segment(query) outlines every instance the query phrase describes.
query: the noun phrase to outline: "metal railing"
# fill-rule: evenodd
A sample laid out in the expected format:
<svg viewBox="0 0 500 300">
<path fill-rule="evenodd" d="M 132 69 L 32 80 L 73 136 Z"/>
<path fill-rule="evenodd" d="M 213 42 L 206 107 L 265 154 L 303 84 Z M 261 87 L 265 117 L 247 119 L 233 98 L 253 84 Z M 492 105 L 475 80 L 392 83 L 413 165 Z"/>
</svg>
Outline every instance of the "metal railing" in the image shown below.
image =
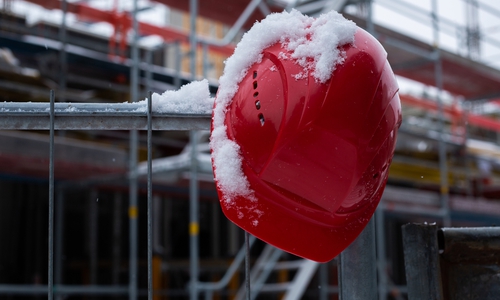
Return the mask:
<svg viewBox="0 0 500 300">
<path fill-rule="evenodd" d="M 47 292 L 49 299 L 53 299 L 55 293 L 66 294 L 115 294 L 134 293 L 131 287 L 109 287 L 59 286 L 55 289 L 54 280 L 54 143 L 55 130 L 82 130 L 86 129 L 99 130 L 147 130 L 147 232 L 148 298 L 152 298 L 152 165 L 152 130 L 208 130 L 210 123 L 210 115 L 204 115 L 152 112 L 151 92 L 147 101 L 140 103 L 125 103 L 113 104 L 91 103 L 55 103 L 54 91 L 50 91 L 50 103 L 0 103 L 0 130 L 50 130 L 49 171 L 48 253 L 48 286 L 28 287 L 24 285 L 0 285 L 0 292 L 19 293 L 24 289 L 29 294 L 38 294 Z"/>
<path fill-rule="evenodd" d="M 208 130 L 210 123 L 210 115 L 180 114 L 165 112 L 156 112 L 152 110 L 151 93 L 146 103 L 97 104 L 93 103 L 80 104 L 66 103 L 55 103 L 54 92 L 50 91 L 50 103 L 0 103 L 0 130 L 50 130 L 49 193 L 49 228 L 48 286 L 6 285 L 0 284 L 0 292 L 14 294 L 42 294 L 46 291 L 50 300 L 57 294 L 72 294 L 105 295 L 128 294 L 131 298 L 137 296 L 137 287 L 131 279 L 128 287 L 122 286 L 74 286 L 54 284 L 54 248 L 54 136 L 56 130 L 79 130 L 83 129 L 104 130 L 147 130 L 147 177 L 148 181 L 147 200 L 147 234 L 148 296 L 153 297 L 152 282 L 152 150 L 152 130 Z M 372 220 L 360 236 L 342 253 L 339 274 L 341 281 L 341 291 L 345 291 L 342 299 L 353 299 L 354 295 L 370 299 L 377 291 L 375 269 L 374 225 Z M 255 239 L 246 235 L 245 244 L 221 281 L 214 283 L 199 282 L 196 275 L 189 286 L 191 294 L 197 295 L 203 291 L 208 299 L 212 292 L 223 288 L 238 269 L 244 257 L 245 260 L 246 290 L 247 300 L 250 296 L 249 263 L 249 248 Z M 352 294 L 346 291 L 362 291 L 364 295 Z M 367 275 L 359 277 L 358 269 Z"/>
</svg>

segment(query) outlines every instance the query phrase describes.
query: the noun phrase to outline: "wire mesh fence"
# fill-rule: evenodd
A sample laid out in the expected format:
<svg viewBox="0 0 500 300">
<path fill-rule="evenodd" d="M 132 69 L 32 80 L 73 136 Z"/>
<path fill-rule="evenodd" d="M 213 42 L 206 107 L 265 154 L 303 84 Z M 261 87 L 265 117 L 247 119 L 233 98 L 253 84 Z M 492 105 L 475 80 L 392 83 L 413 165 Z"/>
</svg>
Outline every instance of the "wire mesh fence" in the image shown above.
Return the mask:
<svg viewBox="0 0 500 300">
<path fill-rule="evenodd" d="M 152 177 L 152 130 L 182 131 L 191 130 L 209 130 L 210 119 L 209 115 L 162 113 L 153 112 L 151 100 L 152 96 L 151 91 L 145 104 L 131 103 L 111 103 L 107 104 L 79 103 L 55 103 L 55 93 L 50 90 L 50 101 L 46 103 L 22 103 L 18 102 L 2 103 L 0 109 L 0 130 L 49 130 L 49 178 L 48 183 L 49 187 L 48 234 L 48 274 L 47 286 L 7 285 L 1 285 L 0 292 L 4 293 L 37 294 L 46 292 L 49 299 L 53 299 L 55 294 L 85 294 L 89 295 L 100 294 L 122 294 L 137 295 L 137 274 L 131 274 L 132 279 L 128 287 L 120 286 L 69 286 L 59 285 L 55 290 L 54 279 L 54 209 L 55 205 L 54 154 L 54 139 L 56 130 L 147 130 L 147 260 L 148 276 L 147 281 L 148 299 L 152 299 L 153 290 L 152 281 L 152 251 L 153 247 L 152 236 L 152 200 L 153 196 Z M 137 179 L 136 170 L 130 170 L 127 176 Z M 133 218 L 137 218 L 137 213 L 131 213 L 132 207 L 128 212 Z M 197 189 L 195 184 L 192 189 Z"/>
</svg>

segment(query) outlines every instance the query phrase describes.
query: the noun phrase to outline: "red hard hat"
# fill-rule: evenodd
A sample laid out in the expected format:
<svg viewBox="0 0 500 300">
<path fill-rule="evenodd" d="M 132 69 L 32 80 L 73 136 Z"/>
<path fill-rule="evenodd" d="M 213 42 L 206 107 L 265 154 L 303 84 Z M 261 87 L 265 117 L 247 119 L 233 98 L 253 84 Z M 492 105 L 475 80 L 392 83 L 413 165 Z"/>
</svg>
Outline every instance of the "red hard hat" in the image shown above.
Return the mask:
<svg viewBox="0 0 500 300">
<path fill-rule="evenodd" d="M 301 72 L 303 68 L 291 60 L 282 59 L 284 49 L 279 42 L 264 50 L 261 61 L 252 65 L 238 87 L 237 91 L 225 111 L 224 118 L 228 139 L 236 143 L 242 158 L 241 168 L 253 193 L 247 196 L 237 195 L 230 203 L 222 199 L 228 198 L 215 177 L 223 211 L 228 218 L 245 230 L 268 243 L 296 255 L 320 262 L 330 261 L 347 247 L 360 233 L 371 218 L 382 195 L 388 176 L 388 171 L 395 148 L 397 130 L 401 121 L 401 110 L 397 83 L 386 58 L 386 52 L 374 37 L 358 27 L 353 44 L 342 46 L 345 56 L 344 62 L 337 66 L 329 80 L 324 83 L 319 82 L 309 74 L 297 79 L 292 76 Z"/>
</svg>

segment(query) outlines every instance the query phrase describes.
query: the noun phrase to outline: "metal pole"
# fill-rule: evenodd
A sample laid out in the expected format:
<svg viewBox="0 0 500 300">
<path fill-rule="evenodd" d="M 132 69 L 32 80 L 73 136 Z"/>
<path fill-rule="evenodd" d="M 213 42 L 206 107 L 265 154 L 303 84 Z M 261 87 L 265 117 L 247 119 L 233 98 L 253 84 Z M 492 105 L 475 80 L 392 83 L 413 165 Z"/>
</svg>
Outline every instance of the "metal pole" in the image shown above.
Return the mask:
<svg viewBox="0 0 500 300">
<path fill-rule="evenodd" d="M 366 0 L 367 12 L 367 18 L 366 23 L 367 21 L 367 31 L 374 36 L 375 32 L 373 21 L 373 11 L 372 0 Z"/>
<path fill-rule="evenodd" d="M 190 223 L 189 227 L 190 239 L 190 272 L 191 276 L 190 293 L 190 300 L 196 300 L 198 295 L 198 280 L 199 238 L 198 201 L 198 185 L 197 162 L 197 153 L 198 131 L 190 131 L 191 151 L 190 187 Z"/>
<path fill-rule="evenodd" d="M 208 54 L 208 45 L 207 43 L 203 43 L 202 46 L 202 61 L 203 59 L 202 68 L 202 74 L 203 78 L 208 78 L 208 73 L 210 66 L 210 64 Z"/>
<path fill-rule="evenodd" d="M 57 286 L 61 285 L 63 282 L 63 258 L 64 224 L 64 207 L 65 201 L 64 196 L 64 192 L 63 188 L 58 188 L 57 191 L 56 207 L 55 218 L 55 260 L 54 281 Z M 57 299 L 62 299 L 62 297 L 58 295 Z"/>
<path fill-rule="evenodd" d="M 197 38 L 196 25 L 198 5 L 197 0 L 190 0 L 190 38 L 189 36 L 190 44 L 190 66 L 191 78 L 193 81 L 196 77 L 196 66 Z"/>
<path fill-rule="evenodd" d="M 91 188 L 89 199 L 88 216 L 88 239 L 90 263 L 90 285 L 97 285 L 98 269 L 98 232 L 99 228 L 98 223 L 98 192 L 95 188 Z"/>
<path fill-rule="evenodd" d="M 432 0 L 432 9 L 434 44 L 434 50 L 436 55 L 436 59 L 434 63 L 435 83 L 437 90 L 438 121 L 440 132 L 440 138 L 438 142 L 439 163 L 440 171 L 440 184 L 441 206 L 444 216 L 443 221 L 443 225 L 447 227 L 451 225 L 451 221 L 449 211 L 449 196 L 448 173 L 447 163 L 446 146 L 444 139 L 445 132 L 444 115 L 444 109 L 443 102 L 441 98 L 442 88 L 443 90 L 442 69 L 442 65 L 439 46 L 439 25 L 437 5 L 437 0 Z"/>
<path fill-rule="evenodd" d="M 181 45 L 179 41 L 176 41 L 174 44 L 175 67 L 175 72 L 174 85 L 177 89 L 180 88 L 181 84 L 181 66 L 183 57 L 181 49 Z"/>
<path fill-rule="evenodd" d="M 62 297 L 67 298 L 72 295 L 83 296 L 81 295 L 93 296 L 106 295 L 110 296 L 117 295 L 126 295 L 129 289 L 125 286 L 95 285 L 60 285 L 54 290 L 54 294 L 59 295 Z M 35 284 L 37 285 L 29 284 L 0 284 L 0 295 L 26 295 L 31 297 L 35 296 L 47 295 L 48 287 L 47 285 Z"/>
<path fill-rule="evenodd" d="M 198 152 L 197 148 L 198 140 L 198 131 L 190 131 L 191 155 L 190 184 L 190 226 L 189 230 L 190 236 L 190 274 L 191 278 L 190 287 L 190 300 L 196 300 L 198 297 L 198 278 L 199 240 L 198 199 L 198 187 L 197 160 Z M 197 47 L 196 24 L 198 5 L 197 0 L 190 0 L 190 65 L 191 77 L 194 81 L 196 77 L 196 55 Z"/>
<path fill-rule="evenodd" d="M 129 188 L 130 197 L 129 202 L 129 241 L 130 245 L 129 260 L 129 299 L 133 300 L 137 299 L 137 278 L 138 268 L 137 264 L 138 248 L 138 193 L 137 170 L 138 133 L 136 130 L 130 130 L 130 148 L 129 169 L 130 173 Z M 130 92 L 131 102 L 136 102 L 138 97 L 138 48 L 137 44 L 138 36 L 137 7 L 137 0 L 134 0 L 132 16 L 133 22 L 133 35 L 131 49 L 131 59 L 132 57 Z"/>
<path fill-rule="evenodd" d="M 67 70 L 66 47 L 67 43 L 66 28 L 67 4 L 67 0 L 61 0 L 61 9 L 63 13 L 61 26 L 59 32 L 59 38 L 61 43 L 60 56 L 60 66 L 59 87 L 59 102 L 64 102 L 66 95 L 66 76 Z"/>
<path fill-rule="evenodd" d="M 114 196 L 113 215 L 113 234 L 112 251 L 113 255 L 112 262 L 112 284 L 117 286 L 119 283 L 120 272 L 121 256 L 121 252 L 122 220 L 121 221 L 122 213 L 122 198 L 120 193 L 115 192 Z"/>
<path fill-rule="evenodd" d="M 328 276 L 328 263 L 324 263 L 319 266 L 319 285 L 320 283 L 319 289 L 320 287 L 319 296 L 319 300 L 327 300 L 328 298 L 329 291 Z"/>
<path fill-rule="evenodd" d="M 145 54 L 145 58 L 147 66 L 145 73 L 146 81 L 146 91 L 150 91 L 153 89 L 153 85 L 152 66 L 152 62 L 154 49 L 148 49 Z"/>
<path fill-rule="evenodd" d="M 384 225 L 385 221 L 384 219 L 385 207 L 381 202 L 378 207 L 375 213 L 376 231 L 377 262 L 378 266 L 379 286 L 379 299 L 387 299 L 387 289 L 388 283 L 386 269 L 386 262 L 385 239 L 385 232 Z"/>
<path fill-rule="evenodd" d="M 246 296 L 246 300 L 248 300 L 252 299 L 251 297 L 250 268 L 250 249 L 249 234 L 246 230 L 245 233 L 245 280 Z"/>
<path fill-rule="evenodd" d="M 403 245 L 408 292 L 409 299 L 427 299 L 440 300 L 444 299 L 441 281 L 441 276 L 439 256 L 439 250 L 437 230 L 437 225 L 417 224 L 407 224 L 402 227 Z"/>
<path fill-rule="evenodd" d="M 53 256 L 54 258 L 53 249 L 54 221 L 54 100 L 54 92 L 52 89 L 50 92 L 50 131 L 49 154 L 49 197 L 48 238 L 48 299 L 51 300 L 53 299 L 54 272 L 53 267 Z"/>
<path fill-rule="evenodd" d="M 386 299 L 387 289 L 387 275 L 385 271 L 385 263 L 386 265 L 385 256 L 385 238 L 383 214 L 384 214 L 383 208 L 383 204 L 380 204 L 368 226 L 372 227 L 372 229 L 374 236 L 373 238 L 374 242 L 373 247 L 374 251 L 376 246 L 377 253 L 374 258 L 375 276 L 378 270 L 379 280 L 379 284 L 378 286 L 375 278 L 375 285 L 374 296 L 377 289 L 378 293 L 378 299 Z M 373 20 L 373 0 L 366 0 L 367 14 L 367 31 L 374 36 L 376 36 Z M 375 230 L 375 221 L 376 223 L 376 233 Z M 369 228 L 365 228 L 366 231 Z"/>
<path fill-rule="evenodd" d="M 340 289 L 339 294 L 340 300 L 348 300 L 352 299 L 361 300 L 377 300 L 377 284 L 376 267 L 374 218 L 372 218 L 366 227 L 352 244 L 340 254 L 339 266 Z"/>
<path fill-rule="evenodd" d="M 148 300 L 152 300 L 153 295 L 152 274 L 152 251 L 153 247 L 152 242 L 152 126 L 152 92 L 149 90 L 147 116 L 148 121 L 147 140 L 147 165 L 148 169 L 147 174 L 147 235 L 147 242 L 148 244 L 147 249 L 148 279 Z"/>
</svg>

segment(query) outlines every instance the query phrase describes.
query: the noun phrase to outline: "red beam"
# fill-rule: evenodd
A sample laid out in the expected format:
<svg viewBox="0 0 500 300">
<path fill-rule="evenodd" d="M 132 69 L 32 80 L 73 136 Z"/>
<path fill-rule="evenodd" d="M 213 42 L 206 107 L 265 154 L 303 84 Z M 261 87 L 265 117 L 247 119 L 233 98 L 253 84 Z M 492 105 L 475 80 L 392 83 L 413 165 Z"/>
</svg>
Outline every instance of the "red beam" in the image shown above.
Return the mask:
<svg viewBox="0 0 500 300">
<path fill-rule="evenodd" d="M 444 106 L 443 109 L 444 114 L 450 117 L 455 120 L 463 119 L 467 121 L 469 125 L 475 126 L 493 131 L 500 132 L 500 121 L 496 119 L 491 118 L 475 114 L 467 113 L 456 107 Z M 437 103 L 432 101 L 408 95 L 400 94 L 400 98 L 402 103 L 413 106 L 422 108 L 426 110 L 437 112 L 438 108 Z"/>
<path fill-rule="evenodd" d="M 129 13 L 127 12 L 106 11 L 94 8 L 83 3 L 71 3 L 67 2 L 67 11 L 77 15 L 80 19 L 97 22 L 107 22 L 114 26 L 116 32 L 122 33 L 122 37 L 126 37 L 126 32 L 132 27 L 132 19 Z M 167 42 L 171 42 L 178 41 L 185 44 L 189 44 L 189 33 L 169 27 L 161 27 L 142 22 L 138 22 L 140 35 L 157 35 L 161 37 Z M 41 6 L 47 9 L 61 9 L 61 2 L 58 0 L 25 0 L 27 1 Z M 208 47 L 212 51 L 228 56 L 232 55 L 235 45 L 219 46 L 212 45 Z M 115 38 L 116 36 L 111 37 Z"/>
</svg>

